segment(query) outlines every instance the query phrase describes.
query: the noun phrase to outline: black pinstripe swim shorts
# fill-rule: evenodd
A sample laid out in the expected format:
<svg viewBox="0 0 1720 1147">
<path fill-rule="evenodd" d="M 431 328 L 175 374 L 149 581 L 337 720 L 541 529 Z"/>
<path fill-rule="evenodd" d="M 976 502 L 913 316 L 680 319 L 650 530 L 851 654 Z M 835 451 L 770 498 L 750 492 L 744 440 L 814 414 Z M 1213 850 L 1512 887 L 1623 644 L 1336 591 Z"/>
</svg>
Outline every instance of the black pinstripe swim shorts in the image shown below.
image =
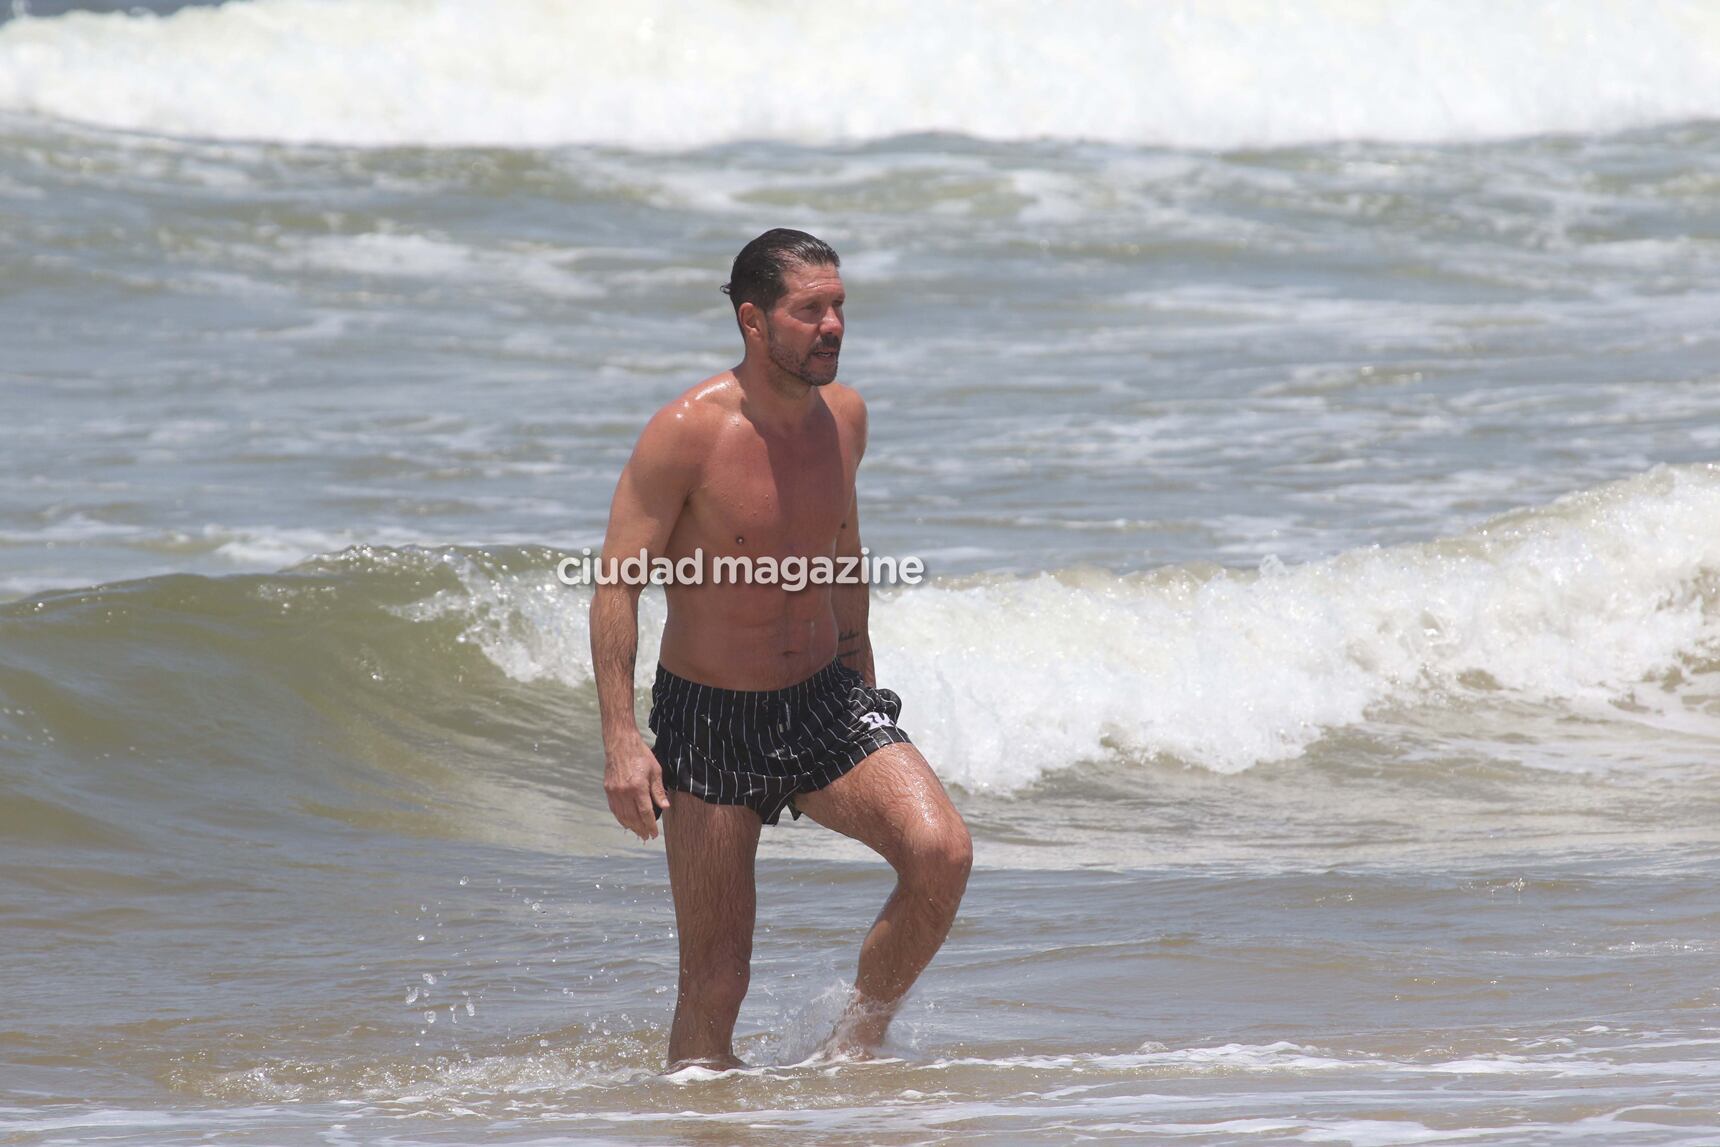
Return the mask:
<svg viewBox="0 0 1720 1147">
<path fill-rule="evenodd" d="M 870 754 L 890 744 L 909 742 L 909 736 L 895 725 L 902 702 L 893 691 L 868 687 L 858 672 L 835 660 L 810 678 L 783 689 L 764 691 L 725 690 L 686 680 L 659 666 L 653 686 L 649 727 L 656 735 L 654 753 L 662 768 L 665 788 L 687 792 L 713 804 L 743 804 L 756 810 L 765 824 L 776 824 L 784 806 L 797 818 L 802 814 L 790 804 L 794 794 L 819 790 L 842 776 Z"/>
</svg>

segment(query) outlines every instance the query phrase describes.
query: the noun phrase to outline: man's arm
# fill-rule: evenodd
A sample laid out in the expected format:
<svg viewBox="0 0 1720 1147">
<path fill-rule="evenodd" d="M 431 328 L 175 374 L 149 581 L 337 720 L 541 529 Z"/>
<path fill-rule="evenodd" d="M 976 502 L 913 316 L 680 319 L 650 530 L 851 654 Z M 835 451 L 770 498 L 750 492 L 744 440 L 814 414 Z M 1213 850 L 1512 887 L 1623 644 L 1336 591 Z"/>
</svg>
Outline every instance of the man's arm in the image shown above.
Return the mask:
<svg viewBox="0 0 1720 1147">
<path fill-rule="evenodd" d="M 595 586 L 590 609 L 590 637 L 605 754 L 605 792 L 611 811 L 622 825 L 646 840 L 657 836 L 656 811 L 670 806 L 660 767 L 639 731 L 634 704 L 638 599 L 642 586 L 621 583 Z M 689 402 L 679 402 L 659 412 L 647 425 L 619 479 L 613 500 L 602 554 L 606 564 L 645 551 L 649 559 L 662 553 L 698 476 L 697 411 Z"/>
<path fill-rule="evenodd" d="M 832 602 L 838 633 L 837 656 L 844 664 L 860 673 L 868 686 L 875 687 L 875 670 L 868 626 L 870 585 L 862 582 L 855 584 L 838 584 L 832 587 Z M 857 495 L 857 470 L 865 449 L 868 429 L 866 409 L 862 400 L 850 391 L 856 439 L 856 489 L 852 491 L 850 508 L 838 532 L 835 553 L 839 571 L 847 558 L 856 559 L 855 573 L 866 560 L 861 551 Z"/>
<path fill-rule="evenodd" d="M 869 610 L 869 584 L 837 584 L 832 587 L 832 602 L 838 633 L 837 656 L 844 664 L 860 673 L 869 687 L 875 687 L 875 670 L 868 626 Z M 861 553 L 856 495 L 851 501 L 851 507 L 838 534 L 836 554 L 839 569 L 843 568 L 845 558 L 852 557 L 863 563 L 866 559 Z M 858 577 L 859 565 L 854 570 Z"/>
</svg>

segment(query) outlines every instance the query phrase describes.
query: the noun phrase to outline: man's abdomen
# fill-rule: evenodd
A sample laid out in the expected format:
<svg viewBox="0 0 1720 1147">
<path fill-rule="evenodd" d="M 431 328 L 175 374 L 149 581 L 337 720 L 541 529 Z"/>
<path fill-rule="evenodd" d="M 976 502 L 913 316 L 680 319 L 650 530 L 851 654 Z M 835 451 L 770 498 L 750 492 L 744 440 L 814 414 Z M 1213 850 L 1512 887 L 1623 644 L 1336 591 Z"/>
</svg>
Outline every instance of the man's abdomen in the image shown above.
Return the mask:
<svg viewBox="0 0 1720 1147">
<path fill-rule="evenodd" d="M 809 587 L 793 594 L 774 586 L 706 586 L 667 588 L 669 610 L 660 652 L 660 663 L 679 677 L 724 689 L 751 690 L 779 689 L 805 680 L 830 663 L 837 650 L 837 631 L 829 586 Z"/>
</svg>

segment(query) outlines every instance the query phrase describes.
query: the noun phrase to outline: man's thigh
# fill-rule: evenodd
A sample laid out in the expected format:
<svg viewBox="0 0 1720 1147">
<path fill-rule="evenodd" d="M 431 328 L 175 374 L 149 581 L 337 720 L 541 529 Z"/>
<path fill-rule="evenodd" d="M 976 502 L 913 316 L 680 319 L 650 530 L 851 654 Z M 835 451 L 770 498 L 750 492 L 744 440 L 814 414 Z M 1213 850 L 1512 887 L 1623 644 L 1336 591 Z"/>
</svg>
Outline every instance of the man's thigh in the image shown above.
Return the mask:
<svg viewBox="0 0 1720 1147">
<path fill-rule="evenodd" d="M 874 752 L 837 780 L 818 791 L 796 794 L 794 806 L 818 823 L 865 843 L 898 867 L 911 847 L 965 832 L 965 826 L 941 783 L 916 747 L 909 743 L 896 743 Z"/>
<path fill-rule="evenodd" d="M 758 814 L 748 806 L 711 804 L 684 791 L 675 791 L 662 819 L 670 881 L 682 951 L 700 951 L 719 945 L 740 954 L 749 953 L 756 909 L 754 866 L 761 824 Z"/>
</svg>

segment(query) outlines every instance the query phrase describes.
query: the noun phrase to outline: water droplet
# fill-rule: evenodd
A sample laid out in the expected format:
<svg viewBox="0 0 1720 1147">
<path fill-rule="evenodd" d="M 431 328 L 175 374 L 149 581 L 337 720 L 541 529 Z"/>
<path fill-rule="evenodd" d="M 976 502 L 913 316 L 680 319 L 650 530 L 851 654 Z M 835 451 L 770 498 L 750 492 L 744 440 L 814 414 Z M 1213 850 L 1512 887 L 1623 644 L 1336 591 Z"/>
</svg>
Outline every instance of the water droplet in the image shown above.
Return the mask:
<svg viewBox="0 0 1720 1147">
<path fill-rule="evenodd" d="M 434 985 L 437 981 L 436 975 L 426 972 L 421 974 L 421 977 L 424 983 L 430 985 Z"/>
<path fill-rule="evenodd" d="M 425 1023 L 432 1024 L 436 1021 L 436 1013 L 433 1011 L 426 1011 L 424 1014 Z"/>
<path fill-rule="evenodd" d="M 467 877 L 463 876 L 458 879 L 458 885 L 463 887 L 468 885 L 469 881 Z"/>
<path fill-rule="evenodd" d="M 423 934 L 418 934 L 416 938 L 418 942 L 423 942 L 426 940 L 426 936 Z"/>
</svg>

